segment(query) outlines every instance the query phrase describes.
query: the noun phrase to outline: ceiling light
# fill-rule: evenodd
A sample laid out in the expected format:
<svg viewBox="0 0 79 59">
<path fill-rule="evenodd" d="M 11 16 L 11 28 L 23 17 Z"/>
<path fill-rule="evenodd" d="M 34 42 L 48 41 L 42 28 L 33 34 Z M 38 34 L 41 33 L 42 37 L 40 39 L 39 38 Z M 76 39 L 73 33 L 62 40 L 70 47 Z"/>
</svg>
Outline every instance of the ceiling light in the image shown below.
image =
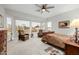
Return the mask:
<svg viewBox="0 0 79 59">
<path fill-rule="evenodd" d="M 45 10 L 46 9 L 42 9 L 43 13 Z"/>
</svg>

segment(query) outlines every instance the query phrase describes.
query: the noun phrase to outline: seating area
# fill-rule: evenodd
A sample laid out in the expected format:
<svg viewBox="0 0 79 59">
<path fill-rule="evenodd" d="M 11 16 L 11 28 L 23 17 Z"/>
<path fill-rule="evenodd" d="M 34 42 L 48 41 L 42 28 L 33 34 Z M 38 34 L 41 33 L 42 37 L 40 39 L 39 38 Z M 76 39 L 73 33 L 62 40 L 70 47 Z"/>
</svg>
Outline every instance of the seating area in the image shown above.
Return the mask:
<svg viewBox="0 0 79 59">
<path fill-rule="evenodd" d="M 18 31 L 19 35 L 18 36 L 19 40 L 25 41 L 25 40 L 29 39 L 29 34 L 25 34 L 23 30 L 20 30 Z"/>
</svg>

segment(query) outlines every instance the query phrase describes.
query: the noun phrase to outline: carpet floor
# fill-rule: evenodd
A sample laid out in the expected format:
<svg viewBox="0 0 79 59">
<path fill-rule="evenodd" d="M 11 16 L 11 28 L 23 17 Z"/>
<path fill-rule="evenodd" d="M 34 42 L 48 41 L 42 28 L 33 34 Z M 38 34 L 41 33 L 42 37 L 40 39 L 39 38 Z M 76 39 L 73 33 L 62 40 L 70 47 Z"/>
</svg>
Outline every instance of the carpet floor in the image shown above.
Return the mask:
<svg viewBox="0 0 79 59">
<path fill-rule="evenodd" d="M 60 50 L 59 50 L 54 47 L 49 45 L 42 42 L 41 43 L 41 38 L 31 38 L 31 39 L 24 41 L 20 41 L 18 40 L 8 41 L 7 45 L 8 43 L 7 48 L 7 54 L 10 55 L 50 55 L 50 53 L 48 53 L 48 51 L 45 50 L 48 49 L 50 47 L 55 48 L 53 49 L 60 52 L 59 55 L 63 55 L 64 53 Z"/>
</svg>

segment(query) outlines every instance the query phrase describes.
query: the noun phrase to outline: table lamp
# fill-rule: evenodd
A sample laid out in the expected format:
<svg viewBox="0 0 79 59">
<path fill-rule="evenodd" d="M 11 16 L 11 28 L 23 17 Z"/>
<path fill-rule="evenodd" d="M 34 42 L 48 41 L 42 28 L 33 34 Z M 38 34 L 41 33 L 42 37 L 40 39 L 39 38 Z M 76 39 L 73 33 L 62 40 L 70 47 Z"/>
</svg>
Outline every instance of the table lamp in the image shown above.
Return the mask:
<svg viewBox="0 0 79 59">
<path fill-rule="evenodd" d="M 75 42 L 78 43 L 78 33 L 79 23 L 79 19 L 75 19 L 71 21 L 73 22 L 70 23 L 70 27 L 75 28 Z"/>
</svg>

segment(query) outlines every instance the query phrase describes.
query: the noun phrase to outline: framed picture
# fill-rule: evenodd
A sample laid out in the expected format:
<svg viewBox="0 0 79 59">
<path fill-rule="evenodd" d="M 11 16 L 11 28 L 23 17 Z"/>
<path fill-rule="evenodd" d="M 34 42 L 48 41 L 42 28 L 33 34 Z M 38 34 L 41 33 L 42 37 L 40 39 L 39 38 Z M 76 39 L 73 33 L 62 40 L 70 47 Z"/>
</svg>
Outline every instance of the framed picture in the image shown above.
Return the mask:
<svg viewBox="0 0 79 59">
<path fill-rule="evenodd" d="M 68 20 L 64 21 L 59 21 L 59 25 L 58 23 L 59 28 L 69 28 L 70 21 Z"/>
<path fill-rule="evenodd" d="M 0 13 L 0 28 L 3 28 L 4 26 L 4 18 Z"/>
</svg>

